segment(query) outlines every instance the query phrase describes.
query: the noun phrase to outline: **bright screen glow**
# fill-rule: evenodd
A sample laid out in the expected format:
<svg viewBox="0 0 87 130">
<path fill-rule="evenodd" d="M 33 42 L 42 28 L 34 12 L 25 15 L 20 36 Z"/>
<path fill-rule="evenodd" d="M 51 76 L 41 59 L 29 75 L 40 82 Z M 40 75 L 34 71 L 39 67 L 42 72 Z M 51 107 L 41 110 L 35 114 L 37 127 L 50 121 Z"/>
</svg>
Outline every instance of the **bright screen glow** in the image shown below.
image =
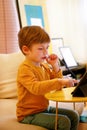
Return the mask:
<svg viewBox="0 0 87 130">
<path fill-rule="evenodd" d="M 60 52 L 67 66 L 68 67 L 72 67 L 77 66 L 77 62 L 75 60 L 69 47 L 60 47 L 59 50 L 60 48 Z"/>
</svg>

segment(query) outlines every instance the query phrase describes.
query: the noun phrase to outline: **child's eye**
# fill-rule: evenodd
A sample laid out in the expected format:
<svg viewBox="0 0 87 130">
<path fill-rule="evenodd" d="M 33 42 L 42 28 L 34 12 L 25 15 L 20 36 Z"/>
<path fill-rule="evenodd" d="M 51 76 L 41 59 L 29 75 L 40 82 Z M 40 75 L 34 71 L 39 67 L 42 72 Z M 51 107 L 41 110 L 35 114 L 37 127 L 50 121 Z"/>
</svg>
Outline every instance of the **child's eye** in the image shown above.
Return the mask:
<svg viewBox="0 0 87 130">
<path fill-rule="evenodd" d="M 43 50 L 43 48 L 38 48 L 38 50 Z"/>
<path fill-rule="evenodd" d="M 48 51 L 49 46 L 46 48 Z"/>
</svg>

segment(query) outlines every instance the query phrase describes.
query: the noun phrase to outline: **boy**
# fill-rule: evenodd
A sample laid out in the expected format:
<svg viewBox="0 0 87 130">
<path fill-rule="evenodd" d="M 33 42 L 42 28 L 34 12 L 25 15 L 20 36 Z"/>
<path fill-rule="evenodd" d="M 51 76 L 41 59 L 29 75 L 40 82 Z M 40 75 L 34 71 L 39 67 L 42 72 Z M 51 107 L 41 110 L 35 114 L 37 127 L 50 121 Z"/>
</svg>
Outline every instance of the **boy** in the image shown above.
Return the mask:
<svg viewBox="0 0 87 130">
<path fill-rule="evenodd" d="M 25 60 L 20 66 L 18 72 L 17 80 L 18 88 L 18 94 L 17 113 L 17 117 L 19 122 L 27 124 L 31 124 L 41 126 L 46 128 L 50 130 L 54 130 L 55 122 L 55 108 L 51 107 L 48 107 L 49 103 L 47 99 L 46 99 L 44 95 L 49 92 L 53 90 L 61 90 L 64 86 L 69 87 L 74 85 L 75 82 L 76 84 L 76 80 L 72 79 L 64 79 L 60 68 L 58 62 L 58 57 L 54 54 L 48 55 L 48 50 L 50 42 L 50 38 L 48 34 L 46 33 L 44 29 L 38 26 L 26 26 L 20 30 L 18 34 L 19 46 L 21 50 L 25 56 Z M 77 113 L 71 110 L 61 109 L 59 109 L 58 112 L 59 112 L 58 119 L 58 130 L 76 130 L 78 125 L 79 118 Z"/>
</svg>

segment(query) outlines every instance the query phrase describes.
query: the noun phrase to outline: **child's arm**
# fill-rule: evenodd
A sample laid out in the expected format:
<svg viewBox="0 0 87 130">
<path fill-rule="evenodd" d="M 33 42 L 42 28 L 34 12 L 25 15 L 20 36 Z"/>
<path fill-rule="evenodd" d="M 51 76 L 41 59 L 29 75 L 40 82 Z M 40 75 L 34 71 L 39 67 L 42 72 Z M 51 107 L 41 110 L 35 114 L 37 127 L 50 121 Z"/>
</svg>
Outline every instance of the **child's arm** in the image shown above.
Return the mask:
<svg viewBox="0 0 87 130">
<path fill-rule="evenodd" d="M 52 67 L 55 73 L 61 72 L 60 69 L 58 56 L 54 54 L 50 54 L 52 55 L 49 55 L 47 59 L 46 58 L 47 61 Z M 62 82 L 63 87 L 66 86 L 67 87 L 74 86 L 75 83 L 77 83 L 77 80 L 73 79 L 67 79 L 69 78 L 65 79 L 64 80 L 63 76 L 60 77 L 62 78 L 58 80 L 62 80 L 59 82 Z"/>
</svg>

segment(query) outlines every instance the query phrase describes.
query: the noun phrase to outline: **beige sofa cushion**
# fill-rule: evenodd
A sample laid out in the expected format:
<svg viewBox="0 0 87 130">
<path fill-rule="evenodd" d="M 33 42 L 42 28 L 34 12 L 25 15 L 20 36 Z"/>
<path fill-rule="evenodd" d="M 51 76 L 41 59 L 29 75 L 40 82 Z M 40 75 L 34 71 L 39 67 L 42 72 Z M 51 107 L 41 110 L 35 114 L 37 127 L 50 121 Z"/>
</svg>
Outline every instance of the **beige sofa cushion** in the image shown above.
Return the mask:
<svg viewBox="0 0 87 130">
<path fill-rule="evenodd" d="M 20 52 L 16 52 L 18 53 L 4 54 L 0 54 L 0 98 L 12 98 L 17 96 L 17 90 L 16 86 L 17 88 L 16 81 L 16 77 L 19 64 L 21 63 L 24 58 L 23 54 Z"/>
</svg>

